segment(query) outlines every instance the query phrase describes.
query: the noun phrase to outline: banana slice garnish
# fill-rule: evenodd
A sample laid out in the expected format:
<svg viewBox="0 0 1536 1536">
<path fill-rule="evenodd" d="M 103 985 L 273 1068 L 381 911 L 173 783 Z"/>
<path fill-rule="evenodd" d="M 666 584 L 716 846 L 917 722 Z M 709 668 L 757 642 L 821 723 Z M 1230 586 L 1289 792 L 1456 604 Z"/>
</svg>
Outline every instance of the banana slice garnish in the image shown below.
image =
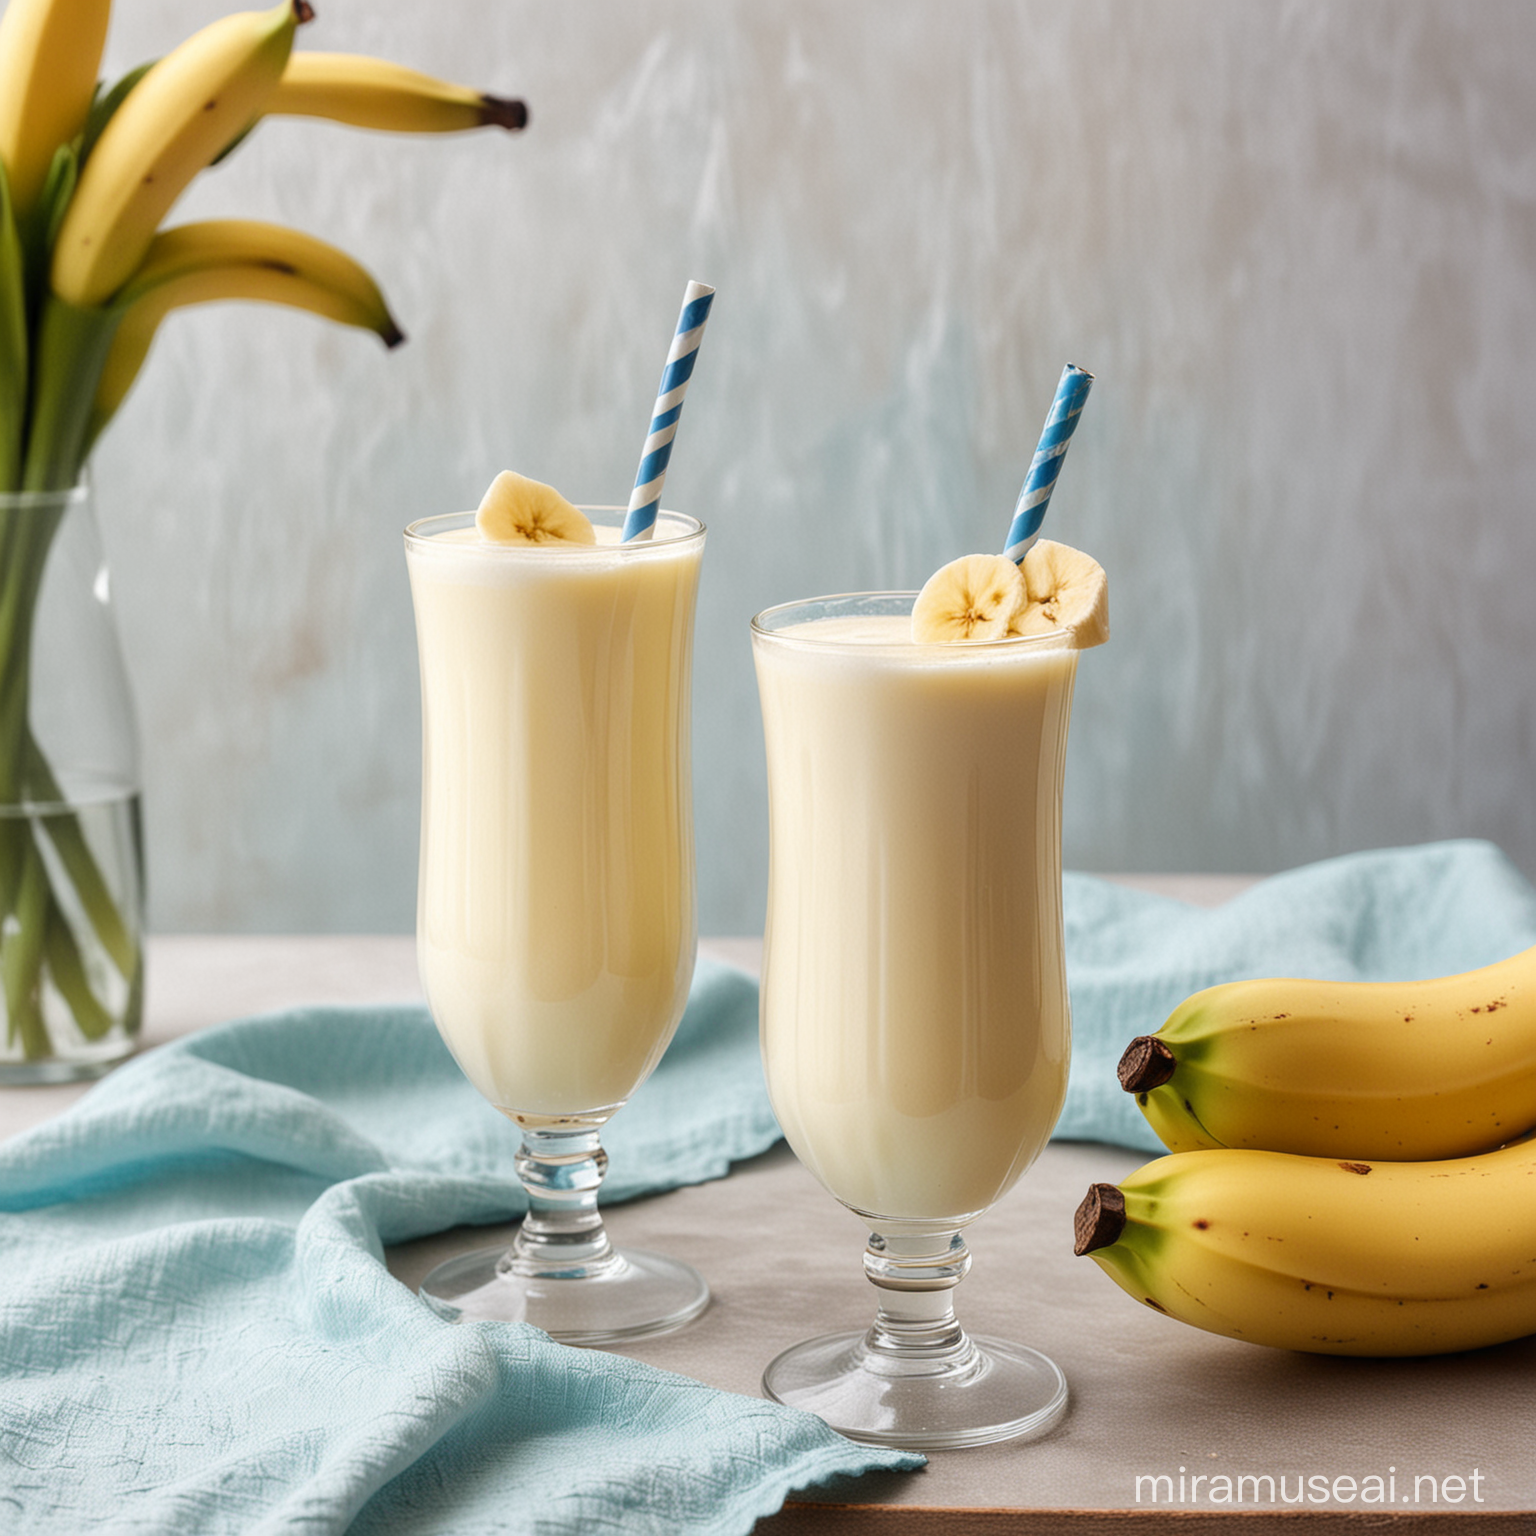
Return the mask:
<svg viewBox="0 0 1536 1536">
<path fill-rule="evenodd" d="M 1028 636 L 1063 631 L 1072 647 L 1080 650 L 1101 644 L 1109 638 L 1107 580 L 1103 567 L 1083 552 L 1053 541 L 1038 540 L 1030 549 L 1020 567 L 1002 555 L 969 555 L 951 562 L 932 575 L 917 597 L 912 614 L 913 639 L 922 644 Z"/>
<path fill-rule="evenodd" d="M 1065 629 L 1074 648 L 1083 649 L 1104 643 L 1109 637 L 1107 577 L 1099 563 L 1077 549 L 1048 540 L 1039 540 L 1028 550 L 1021 567 L 1029 601 L 1009 633 L 1024 636 Z"/>
<path fill-rule="evenodd" d="M 590 545 L 597 542 L 593 526 L 584 514 L 551 487 L 509 470 L 498 474 L 483 497 L 476 514 L 476 528 L 482 539 L 505 544 L 540 544 L 561 543 Z"/>
<path fill-rule="evenodd" d="M 1025 581 L 1017 564 L 1002 555 L 979 554 L 964 556 L 945 565 L 926 581 L 911 610 L 913 639 L 920 643 L 947 643 L 966 640 L 979 641 L 1002 639 L 1009 634 L 1011 625 L 1020 619 L 1027 603 Z"/>
</svg>

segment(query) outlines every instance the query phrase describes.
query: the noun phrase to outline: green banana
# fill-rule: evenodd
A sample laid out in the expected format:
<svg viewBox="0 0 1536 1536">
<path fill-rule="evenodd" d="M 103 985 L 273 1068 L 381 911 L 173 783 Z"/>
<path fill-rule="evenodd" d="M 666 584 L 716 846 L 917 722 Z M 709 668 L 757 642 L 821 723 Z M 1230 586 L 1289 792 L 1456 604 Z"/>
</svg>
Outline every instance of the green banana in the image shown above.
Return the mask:
<svg viewBox="0 0 1536 1536">
<path fill-rule="evenodd" d="M 103 367 L 87 431 L 87 442 L 92 441 L 119 406 L 137 376 L 162 319 L 175 309 L 200 303 L 240 299 L 284 304 L 375 332 L 390 348 L 404 340 L 375 281 L 360 264 L 338 248 L 294 229 L 256 221 L 232 219 L 197 222 L 165 230 L 151 243 L 145 259 L 113 307 L 121 316 Z"/>
<path fill-rule="evenodd" d="M 37 201 L 57 147 L 74 139 L 83 129 L 92 101 L 110 14 L 110 0 L 10 0 L 0 20 L 0 159 L 9 174 L 12 200 L 18 222 L 26 219 Z"/>
<path fill-rule="evenodd" d="M 56 239 L 51 272 L 52 289 L 61 300 L 82 309 L 107 304 L 138 267 L 162 218 L 193 177 L 259 116 L 283 71 L 297 25 L 313 16 L 307 0 L 281 0 L 269 10 L 233 13 L 203 27 L 151 67 L 128 94 L 102 130 L 84 166 Z"/>
<path fill-rule="evenodd" d="M 1118 1074 L 1160 1139 L 1173 1151 L 1219 1147 L 1243 1147 L 1330 1157 L 1407 1160 L 1459 1157 L 1497 1146 L 1536 1125 L 1536 951 L 1536 946 L 1494 965 L 1458 975 L 1408 983 L 1340 983 L 1290 978 L 1224 983 L 1195 994 L 1178 1007 L 1155 1035 L 1137 1037 L 1122 1056 Z"/>
<path fill-rule="evenodd" d="M 1075 1252 L 1090 1255 L 1131 1297 L 1182 1322 L 1245 1342 L 1321 1353 L 1368 1356 L 1428 1355 L 1482 1347 L 1536 1333 L 1536 1142 L 1535 1138 L 1476 1156 L 1445 1161 L 1367 1162 L 1252 1150 L 1210 1150 L 1170 1154 L 1142 1167 L 1118 1185 L 1094 1184 L 1075 1214 Z"/>
<path fill-rule="evenodd" d="M 477 92 L 386 60 L 350 54 L 305 51 L 292 53 L 265 110 L 267 115 L 301 115 L 323 118 L 366 129 L 412 133 L 452 132 L 490 125 L 516 130 L 527 126 L 528 114 L 524 103 Z"/>
</svg>

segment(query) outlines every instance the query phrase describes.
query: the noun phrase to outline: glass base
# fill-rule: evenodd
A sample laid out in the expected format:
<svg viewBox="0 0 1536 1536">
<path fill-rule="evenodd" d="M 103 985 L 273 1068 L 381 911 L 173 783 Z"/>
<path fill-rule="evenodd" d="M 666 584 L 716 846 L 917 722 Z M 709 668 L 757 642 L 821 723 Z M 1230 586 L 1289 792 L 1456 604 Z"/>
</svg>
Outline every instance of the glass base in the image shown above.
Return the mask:
<svg viewBox="0 0 1536 1536">
<path fill-rule="evenodd" d="M 113 1043 L 106 1053 L 89 1056 L 49 1056 L 32 1059 L 0 1059 L 0 1087 L 50 1085 L 94 1080 L 103 1076 L 135 1054 L 139 1046 L 136 1038 Z"/>
<path fill-rule="evenodd" d="M 846 1437 L 859 1442 L 915 1450 L 956 1448 L 1042 1435 L 1062 1420 L 1069 1393 L 1063 1373 L 1048 1357 L 1030 1348 L 989 1337 L 968 1338 L 960 1353 L 941 1360 L 902 1360 L 870 1350 L 866 1332 L 815 1337 L 782 1353 L 768 1366 L 763 1379 L 764 1393 L 778 1402 L 814 1413 Z"/>
<path fill-rule="evenodd" d="M 620 1248 L 591 1273 L 575 1276 L 519 1275 L 511 1251 L 499 1246 L 462 1255 L 434 1268 L 421 1283 L 420 1293 L 437 1314 L 451 1321 L 526 1322 L 543 1330 L 561 1343 L 596 1347 L 678 1330 L 703 1312 L 711 1298 L 706 1281 L 689 1265 L 644 1250 Z"/>
</svg>

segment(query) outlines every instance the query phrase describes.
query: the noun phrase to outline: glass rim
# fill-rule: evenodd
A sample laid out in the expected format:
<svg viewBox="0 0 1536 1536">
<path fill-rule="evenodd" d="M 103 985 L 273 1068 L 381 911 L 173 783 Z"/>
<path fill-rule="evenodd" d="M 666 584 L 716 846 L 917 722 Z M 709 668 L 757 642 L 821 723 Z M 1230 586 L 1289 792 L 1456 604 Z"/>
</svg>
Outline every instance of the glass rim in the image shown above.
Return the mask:
<svg viewBox="0 0 1536 1536">
<path fill-rule="evenodd" d="M 973 654 L 1023 650 L 1077 650 L 1064 642 L 1070 633 L 1064 627 L 1032 635 L 983 640 L 916 642 L 909 640 L 851 642 L 823 636 L 795 635 L 784 629 L 771 628 L 767 622 L 792 611 L 820 606 L 889 600 L 895 605 L 902 602 L 908 612 L 920 593 L 915 589 L 870 590 L 828 594 L 780 602 L 758 612 L 749 622 L 753 638 L 800 648 L 856 648 L 869 652 L 892 650 Z M 876 616 L 899 616 L 903 609 L 896 605 L 894 613 Z"/>
<path fill-rule="evenodd" d="M 90 497 L 90 485 L 87 478 L 83 477 L 68 488 L 49 490 L 30 490 L 0 491 L 0 507 L 14 510 L 77 505 Z"/>
<path fill-rule="evenodd" d="M 543 544 L 500 544 L 490 541 L 478 542 L 473 546 L 477 552 L 495 558 L 520 558 L 536 552 L 540 558 L 569 558 L 622 551 L 632 556 L 646 550 L 671 549 L 703 537 L 708 529 L 701 519 L 669 509 L 660 509 L 652 538 L 612 544 L 547 543 Z M 407 546 L 429 547 L 437 535 L 454 529 L 473 526 L 476 513 L 472 510 L 434 514 L 408 523 L 403 531 Z M 628 509 L 621 505 L 577 505 L 582 513 L 602 517 L 604 526 L 621 523 Z M 673 519 L 684 526 L 664 532 L 660 528 L 662 518 Z"/>
</svg>

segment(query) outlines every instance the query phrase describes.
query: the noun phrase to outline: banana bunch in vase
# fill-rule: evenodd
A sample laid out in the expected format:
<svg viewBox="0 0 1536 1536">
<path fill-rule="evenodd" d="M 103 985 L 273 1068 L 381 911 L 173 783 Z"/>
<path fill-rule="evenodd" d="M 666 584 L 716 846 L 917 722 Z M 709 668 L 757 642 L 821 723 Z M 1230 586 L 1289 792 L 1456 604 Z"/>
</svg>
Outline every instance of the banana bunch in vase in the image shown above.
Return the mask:
<svg viewBox="0 0 1536 1536">
<path fill-rule="evenodd" d="M 307 0 L 283 0 L 272 8 L 226 15 L 194 33 L 169 53 L 104 89 L 97 77 L 110 14 L 110 0 L 10 0 L 0 20 L 0 491 L 66 489 L 77 480 L 90 448 L 134 382 L 159 323 L 175 308 L 224 298 L 290 304 L 377 333 L 390 346 L 403 339 L 373 278 L 345 252 L 300 231 L 250 220 L 214 220 L 161 229 L 163 219 L 194 177 L 233 149 L 265 116 L 298 115 L 326 118 L 363 128 L 418 133 L 526 125 L 523 103 L 478 93 L 382 60 L 342 54 L 292 52 L 296 29 L 314 15 Z"/>
<path fill-rule="evenodd" d="M 1536 947 L 1476 971 L 1406 983 L 1268 979 L 1223 983 L 1189 997 L 1154 1035 L 1137 1037 L 1122 1056 L 1118 1076 L 1170 1152 L 1116 1184 L 1093 1184 L 1075 1215 L 1075 1252 L 1090 1255 L 1132 1297 L 1183 1322 L 1237 1339 L 1295 1350 L 1369 1356 L 1428 1355 L 1484 1347 L 1536 1333 Z"/>
<path fill-rule="evenodd" d="M 416 133 L 526 124 L 523 103 L 482 94 L 378 59 L 292 51 L 296 29 L 313 18 L 308 0 L 293 0 L 216 19 L 161 58 L 109 85 L 98 80 L 111 0 L 9 0 L 0 16 L 0 908 L 0 1050 L 45 1065 L 74 1034 L 99 1042 L 116 1027 L 136 1033 L 142 988 L 142 954 L 136 926 L 33 728 L 31 663 L 42 574 L 88 454 L 132 386 L 161 322 L 175 309 L 216 300 L 247 299 L 291 305 L 375 333 L 390 347 L 403 338 L 375 281 L 350 255 L 307 233 L 250 219 L 221 219 L 161 228 L 167 214 L 195 176 L 230 152 L 265 117 L 284 114 L 327 118 L 357 127 Z"/>
</svg>

